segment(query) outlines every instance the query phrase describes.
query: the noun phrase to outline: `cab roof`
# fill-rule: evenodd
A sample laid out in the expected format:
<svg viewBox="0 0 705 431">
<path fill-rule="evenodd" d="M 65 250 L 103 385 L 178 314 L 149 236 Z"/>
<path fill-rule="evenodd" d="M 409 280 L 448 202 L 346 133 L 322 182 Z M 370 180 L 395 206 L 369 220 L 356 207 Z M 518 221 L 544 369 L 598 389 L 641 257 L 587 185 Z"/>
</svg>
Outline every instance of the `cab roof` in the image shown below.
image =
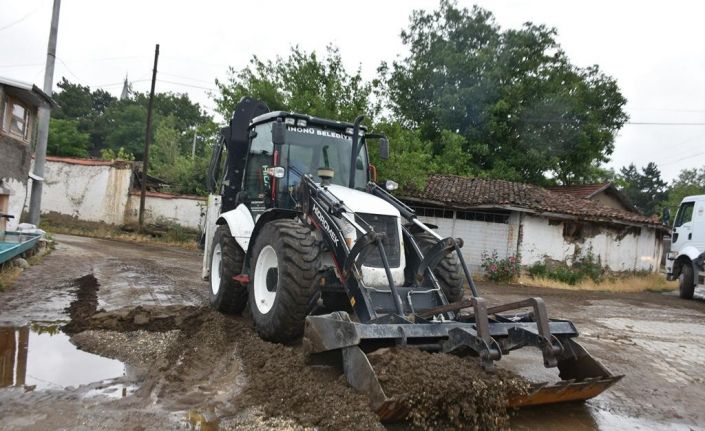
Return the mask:
<svg viewBox="0 0 705 431">
<path fill-rule="evenodd" d="M 250 124 L 252 126 L 272 121 L 278 118 L 289 118 L 302 119 L 308 121 L 306 122 L 330 128 L 341 129 L 351 128 L 355 125 L 350 122 L 344 122 L 317 117 L 292 112 L 282 111 L 273 111 L 253 118 Z M 360 130 L 367 131 L 366 127 L 361 125 Z"/>
</svg>

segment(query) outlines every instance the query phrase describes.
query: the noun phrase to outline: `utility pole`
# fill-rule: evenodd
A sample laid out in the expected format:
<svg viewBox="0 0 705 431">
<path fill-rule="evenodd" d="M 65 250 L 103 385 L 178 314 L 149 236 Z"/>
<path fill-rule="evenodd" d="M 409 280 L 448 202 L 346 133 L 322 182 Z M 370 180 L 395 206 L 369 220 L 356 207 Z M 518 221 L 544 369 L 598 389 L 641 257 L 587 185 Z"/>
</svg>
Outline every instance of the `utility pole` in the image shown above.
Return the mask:
<svg viewBox="0 0 705 431">
<path fill-rule="evenodd" d="M 139 214 L 139 227 L 141 232 L 143 230 L 144 220 L 144 214 L 146 191 L 147 175 L 149 163 L 149 150 L 152 140 L 152 121 L 153 103 L 155 88 L 159 50 L 159 44 L 156 44 L 153 71 L 150 94 L 148 105 L 146 136 L 144 150 L 142 172 L 141 190 Z"/>
<path fill-rule="evenodd" d="M 192 159 L 195 159 L 195 154 L 197 135 L 197 130 L 198 129 L 194 128 L 194 134 L 192 146 Z"/>
<path fill-rule="evenodd" d="M 38 139 L 35 154 L 34 168 L 33 173 L 29 175 L 32 179 L 32 185 L 29 209 L 29 222 L 35 225 L 39 225 L 41 205 L 42 189 L 45 164 L 50 117 L 50 107 L 38 107 Z M 47 52 L 43 90 L 47 95 L 51 97 L 52 91 L 58 29 L 61 0 L 54 0 L 50 31 Z"/>
</svg>

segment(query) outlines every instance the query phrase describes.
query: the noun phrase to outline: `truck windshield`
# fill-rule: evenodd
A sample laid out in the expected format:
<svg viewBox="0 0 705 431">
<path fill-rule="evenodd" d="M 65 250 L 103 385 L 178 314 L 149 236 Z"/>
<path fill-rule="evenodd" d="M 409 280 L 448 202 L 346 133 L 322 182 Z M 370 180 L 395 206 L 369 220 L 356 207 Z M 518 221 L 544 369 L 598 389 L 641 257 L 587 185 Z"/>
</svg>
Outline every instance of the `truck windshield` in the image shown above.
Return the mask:
<svg viewBox="0 0 705 431">
<path fill-rule="evenodd" d="M 316 182 L 320 180 L 316 175 L 318 168 L 326 167 L 334 169 L 334 176 L 331 183 L 345 186 L 349 185 L 350 160 L 352 148 L 352 137 L 335 130 L 312 127 L 300 127 L 288 126 L 286 133 L 286 143 L 282 150 L 280 157 L 279 165 L 287 168 L 281 187 L 291 187 L 297 185 L 300 181 L 301 175 L 312 174 Z M 368 178 L 368 169 L 367 152 L 363 147 L 357 156 L 355 174 L 355 188 L 361 189 L 365 188 Z M 285 191 L 280 188 L 280 192 Z"/>
</svg>

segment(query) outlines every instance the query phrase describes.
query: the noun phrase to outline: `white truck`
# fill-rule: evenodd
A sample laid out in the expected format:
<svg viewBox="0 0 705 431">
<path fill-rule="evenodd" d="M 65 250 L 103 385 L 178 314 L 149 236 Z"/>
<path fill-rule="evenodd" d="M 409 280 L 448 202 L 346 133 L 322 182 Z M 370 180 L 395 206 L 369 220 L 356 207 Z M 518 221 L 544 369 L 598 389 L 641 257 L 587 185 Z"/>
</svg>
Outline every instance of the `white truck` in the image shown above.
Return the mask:
<svg viewBox="0 0 705 431">
<path fill-rule="evenodd" d="M 680 297 L 687 299 L 692 299 L 696 287 L 705 287 L 705 195 L 686 196 L 682 201 L 673 223 L 671 252 L 667 255 L 666 267 L 668 279 L 672 280 L 679 279 Z"/>
</svg>

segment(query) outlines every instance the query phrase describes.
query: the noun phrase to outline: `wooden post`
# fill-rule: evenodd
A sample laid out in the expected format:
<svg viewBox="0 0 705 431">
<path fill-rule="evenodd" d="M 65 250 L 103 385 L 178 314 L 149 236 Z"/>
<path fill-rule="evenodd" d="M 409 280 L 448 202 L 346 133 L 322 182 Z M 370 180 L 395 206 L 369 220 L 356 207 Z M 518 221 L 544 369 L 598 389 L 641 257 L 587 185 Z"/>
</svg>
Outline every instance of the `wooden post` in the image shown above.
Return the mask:
<svg viewBox="0 0 705 431">
<path fill-rule="evenodd" d="M 159 44 L 157 44 L 155 50 L 153 73 L 152 78 L 150 94 L 148 106 L 146 134 L 143 159 L 142 174 L 141 189 L 139 215 L 139 225 L 140 231 L 143 231 L 146 190 L 147 175 L 149 163 L 149 149 L 152 139 L 152 121 L 153 103 L 155 88 L 159 50 Z"/>
</svg>

